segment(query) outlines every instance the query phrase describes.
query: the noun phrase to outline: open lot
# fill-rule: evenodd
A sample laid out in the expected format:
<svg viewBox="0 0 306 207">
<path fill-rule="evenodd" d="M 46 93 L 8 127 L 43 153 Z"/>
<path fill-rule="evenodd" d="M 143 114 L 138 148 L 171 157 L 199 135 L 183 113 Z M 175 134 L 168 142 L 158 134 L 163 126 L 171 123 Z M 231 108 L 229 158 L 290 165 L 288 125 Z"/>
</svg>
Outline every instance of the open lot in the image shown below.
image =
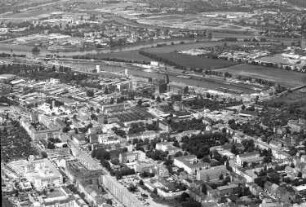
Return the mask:
<svg viewBox="0 0 306 207">
<path fill-rule="evenodd" d="M 272 81 L 280 84 L 286 87 L 294 87 L 306 84 L 306 74 L 304 73 L 297 72 L 280 69 L 273 68 L 261 66 L 244 64 L 239 64 L 241 65 L 238 65 L 218 70 L 224 72 L 228 72 L 235 75 L 248 76 L 254 78 L 259 78 Z"/>
</svg>

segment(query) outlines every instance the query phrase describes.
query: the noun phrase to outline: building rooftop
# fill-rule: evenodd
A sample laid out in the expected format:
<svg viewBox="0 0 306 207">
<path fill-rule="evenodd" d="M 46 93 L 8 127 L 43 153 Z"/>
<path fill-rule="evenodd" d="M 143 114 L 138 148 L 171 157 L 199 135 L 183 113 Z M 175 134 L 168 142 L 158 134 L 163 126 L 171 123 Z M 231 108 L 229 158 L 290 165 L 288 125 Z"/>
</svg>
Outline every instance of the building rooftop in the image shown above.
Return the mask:
<svg viewBox="0 0 306 207">
<path fill-rule="evenodd" d="M 242 158 L 246 158 L 254 156 L 258 156 L 257 155 L 259 156 L 260 155 L 259 152 L 251 152 L 249 153 L 239 154 L 239 157 Z"/>
</svg>

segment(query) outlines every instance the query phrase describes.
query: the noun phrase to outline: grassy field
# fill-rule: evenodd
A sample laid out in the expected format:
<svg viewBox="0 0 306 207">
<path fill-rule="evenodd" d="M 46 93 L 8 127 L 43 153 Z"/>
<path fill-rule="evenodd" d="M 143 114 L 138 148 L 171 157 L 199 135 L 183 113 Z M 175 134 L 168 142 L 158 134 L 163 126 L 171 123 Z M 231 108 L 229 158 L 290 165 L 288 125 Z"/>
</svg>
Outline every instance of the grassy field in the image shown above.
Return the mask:
<svg viewBox="0 0 306 207">
<path fill-rule="evenodd" d="M 288 71 L 286 70 L 267 67 L 262 66 L 243 64 L 239 64 L 241 65 L 237 65 L 219 70 L 219 71 L 228 72 L 235 75 L 247 76 L 255 78 L 259 78 L 272 81 L 280 84 L 286 87 L 294 87 L 306 84 L 306 74 L 292 71 Z"/>
<path fill-rule="evenodd" d="M 162 53 L 154 54 L 157 56 L 164 59 L 174 62 L 178 65 L 189 68 L 193 68 L 210 69 L 216 69 L 228 67 L 235 65 L 236 63 L 224 60 L 214 59 L 202 57 L 194 56 L 187 55 L 174 52 L 169 52 L 171 53 Z"/>
</svg>

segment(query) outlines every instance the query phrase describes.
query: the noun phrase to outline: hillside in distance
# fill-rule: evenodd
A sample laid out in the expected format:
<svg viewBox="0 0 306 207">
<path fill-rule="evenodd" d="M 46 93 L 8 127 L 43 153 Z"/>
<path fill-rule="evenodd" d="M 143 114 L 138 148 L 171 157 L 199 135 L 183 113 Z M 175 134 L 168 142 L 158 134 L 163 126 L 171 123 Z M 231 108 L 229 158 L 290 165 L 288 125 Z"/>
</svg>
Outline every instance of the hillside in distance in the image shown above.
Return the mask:
<svg viewBox="0 0 306 207">
<path fill-rule="evenodd" d="M 306 8 L 306 0 L 287 0 L 287 2 L 293 5 L 300 7 Z"/>
</svg>

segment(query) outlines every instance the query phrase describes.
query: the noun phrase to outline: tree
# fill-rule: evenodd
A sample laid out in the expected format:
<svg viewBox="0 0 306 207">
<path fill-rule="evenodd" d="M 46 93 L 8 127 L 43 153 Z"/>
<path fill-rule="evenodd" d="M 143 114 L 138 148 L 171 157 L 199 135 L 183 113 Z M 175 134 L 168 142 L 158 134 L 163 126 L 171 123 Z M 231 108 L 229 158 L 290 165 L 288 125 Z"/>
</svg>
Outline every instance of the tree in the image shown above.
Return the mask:
<svg viewBox="0 0 306 207">
<path fill-rule="evenodd" d="M 135 192 L 137 191 L 137 187 L 134 185 L 130 185 L 128 188 L 129 191 L 134 193 Z"/>
<path fill-rule="evenodd" d="M 107 199 L 106 202 L 107 204 L 112 205 L 112 200 L 111 199 Z"/>
<path fill-rule="evenodd" d="M 189 87 L 187 85 L 184 89 L 184 94 L 188 94 L 189 92 Z"/>
<path fill-rule="evenodd" d="M 33 48 L 32 49 L 32 54 L 34 55 L 38 55 L 40 53 L 40 49 L 36 46 Z"/>
<path fill-rule="evenodd" d="M 154 188 L 153 193 L 157 195 L 158 193 L 157 188 Z"/>
<path fill-rule="evenodd" d="M 173 164 L 173 160 L 169 159 L 167 159 L 164 163 L 164 165 L 169 166 L 171 166 Z"/>
<path fill-rule="evenodd" d="M 246 152 L 253 152 L 255 148 L 254 140 L 251 139 L 247 140 L 249 139 L 245 139 L 243 140 L 242 140 L 241 144 L 243 145 L 245 149 L 243 150 Z"/>
<path fill-rule="evenodd" d="M 92 90 L 88 90 L 87 89 L 86 94 L 88 97 L 93 97 L 94 96 L 94 92 Z"/>
<path fill-rule="evenodd" d="M 47 158 L 48 156 L 46 152 L 44 151 L 41 152 L 42 158 Z"/>
<path fill-rule="evenodd" d="M 224 175 L 222 174 L 220 174 L 219 179 L 219 180 L 223 180 L 224 179 Z"/>
<path fill-rule="evenodd" d="M 70 128 L 71 127 L 67 126 L 62 129 L 63 133 L 67 133 L 70 129 Z"/>
<path fill-rule="evenodd" d="M 179 201 L 182 202 L 189 200 L 190 197 L 188 193 L 184 192 L 183 192 L 179 198 Z"/>
<path fill-rule="evenodd" d="M 236 155 L 240 153 L 239 152 L 235 144 L 233 144 L 231 148 L 231 152 Z"/>
<path fill-rule="evenodd" d="M 109 89 L 106 87 L 104 91 L 105 94 L 109 94 Z"/>
<path fill-rule="evenodd" d="M 208 174 L 206 177 L 206 182 L 209 183 L 210 181 L 210 176 Z"/>
<path fill-rule="evenodd" d="M 198 201 L 189 200 L 187 201 L 182 203 L 181 206 L 184 207 L 201 207 L 202 206 L 201 203 L 197 202 Z"/>
<path fill-rule="evenodd" d="M 298 151 L 295 147 L 291 147 L 289 151 L 289 153 L 291 156 L 295 156 Z"/>
<path fill-rule="evenodd" d="M 119 163 L 120 163 L 118 159 L 115 159 L 111 160 L 111 163 L 115 165 L 119 165 Z"/>
<path fill-rule="evenodd" d="M 91 119 L 94 120 L 98 120 L 98 118 L 95 114 L 91 114 Z"/>
<path fill-rule="evenodd" d="M 201 192 L 205 195 L 207 195 L 207 186 L 204 184 L 202 184 L 202 187 Z"/>
<path fill-rule="evenodd" d="M 212 32 L 209 32 L 208 34 L 208 38 L 211 39 L 212 39 L 213 35 L 212 36 Z"/>
<path fill-rule="evenodd" d="M 140 180 L 139 183 L 139 185 L 143 186 L 144 184 L 143 180 Z"/>
<path fill-rule="evenodd" d="M 157 96 L 156 100 L 159 104 L 161 101 L 161 100 L 160 96 Z"/>
<path fill-rule="evenodd" d="M 53 142 L 48 142 L 47 147 L 49 149 L 55 149 L 55 146 Z"/>
<path fill-rule="evenodd" d="M 173 144 L 173 146 L 178 147 L 180 147 L 179 143 L 176 139 Z"/>
<path fill-rule="evenodd" d="M 92 155 L 92 157 L 96 158 L 100 160 L 110 160 L 110 153 L 104 149 L 103 148 L 100 148 L 93 150 Z"/>
<path fill-rule="evenodd" d="M 209 157 L 210 156 L 205 156 L 202 160 L 203 162 L 210 163 L 211 161 Z"/>
<path fill-rule="evenodd" d="M 175 157 L 179 157 L 183 156 L 183 153 L 180 151 L 179 151 L 175 153 L 174 156 Z"/>
<path fill-rule="evenodd" d="M 137 102 L 138 107 L 139 106 L 141 106 L 143 102 L 141 99 Z"/>
<path fill-rule="evenodd" d="M 243 104 L 241 107 L 241 111 L 242 109 L 244 111 L 246 108 L 245 104 L 244 106 Z"/>
<path fill-rule="evenodd" d="M 110 100 L 110 104 L 114 104 L 114 98 L 111 98 Z"/>
</svg>

